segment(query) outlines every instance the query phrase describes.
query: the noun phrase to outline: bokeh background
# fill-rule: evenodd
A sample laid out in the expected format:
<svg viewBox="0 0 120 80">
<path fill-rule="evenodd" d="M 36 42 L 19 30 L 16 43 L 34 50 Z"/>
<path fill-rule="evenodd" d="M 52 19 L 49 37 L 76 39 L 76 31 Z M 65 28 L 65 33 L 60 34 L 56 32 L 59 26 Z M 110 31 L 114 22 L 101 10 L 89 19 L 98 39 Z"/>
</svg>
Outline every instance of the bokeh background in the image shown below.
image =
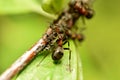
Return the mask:
<svg viewBox="0 0 120 80">
<path fill-rule="evenodd" d="M 85 32 L 86 38 L 85 42 L 80 46 L 81 50 L 81 57 L 83 69 L 83 76 L 84 80 L 120 80 L 120 32 L 120 5 L 120 1 L 118 0 L 95 0 L 94 4 L 95 14 L 94 18 L 91 20 L 86 20 L 86 26 L 87 28 Z M 46 17 L 39 14 L 35 12 L 30 11 L 32 12 L 27 13 L 23 11 L 23 13 L 19 13 L 19 11 L 13 10 L 12 13 L 8 14 L 5 13 L 0 10 L 0 74 L 7 68 L 32 45 L 37 41 L 38 41 L 45 31 L 51 20 Z M 6 2 L 6 6 L 5 1 L 1 0 L 0 1 L 0 9 L 2 9 L 4 5 L 5 6 L 5 7 L 6 11 L 9 7 L 10 1 Z M 26 7 L 25 8 L 27 11 Z"/>
</svg>

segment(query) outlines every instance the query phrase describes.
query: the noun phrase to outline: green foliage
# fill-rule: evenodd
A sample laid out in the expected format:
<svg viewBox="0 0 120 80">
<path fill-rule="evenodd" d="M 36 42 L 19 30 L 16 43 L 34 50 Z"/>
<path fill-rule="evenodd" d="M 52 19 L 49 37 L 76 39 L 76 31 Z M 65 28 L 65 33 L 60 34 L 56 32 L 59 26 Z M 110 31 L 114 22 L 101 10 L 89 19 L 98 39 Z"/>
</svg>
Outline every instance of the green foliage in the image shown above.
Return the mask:
<svg viewBox="0 0 120 80">
<path fill-rule="evenodd" d="M 35 12 L 45 16 L 49 18 L 55 18 L 55 15 L 52 15 L 43 10 L 41 6 L 43 4 L 38 4 L 37 0 L 0 0 L 0 13 L 1 15 L 10 14 L 17 14 L 24 13 Z"/>
<path fill-rule="evenodd" d="M 56 14 L 61 12 L 65 7 L 65 6 L 69 3 L 67 2 L 71 0 L 43 0 L 43 5 L 42 6 L 44 10 L 50 13 L 52 13 Z"/>
<path fill-rule="evenodd" d="M 80 58 L 76 56 L 80 56 L 79 55 L 76 51 L 74 43 L 71 40 L 70 42 L 70 49 L 72 49 L 71 52 L 72 50 L 71 57 L 71 62 L 69 62 L 69 57 L 70 55 L 69 50 L 64 51 L 64 55 L 61 61 L 59 61 L 56 63 L 55 64 L 51 58 L 51 54 L 53 54 L 47 51 L 44 51 L 37 56 L 23 71 L 19 74 L 16 80 L 27 80 L 25 79 L 32 80 L 80 80 L 81 70 L 79 69 L 81 69 L 79 65 L 80 64 L 82 63 L 78 60 Z M 67 44 L 66 46 L 68 47 Z"/>
</svg>

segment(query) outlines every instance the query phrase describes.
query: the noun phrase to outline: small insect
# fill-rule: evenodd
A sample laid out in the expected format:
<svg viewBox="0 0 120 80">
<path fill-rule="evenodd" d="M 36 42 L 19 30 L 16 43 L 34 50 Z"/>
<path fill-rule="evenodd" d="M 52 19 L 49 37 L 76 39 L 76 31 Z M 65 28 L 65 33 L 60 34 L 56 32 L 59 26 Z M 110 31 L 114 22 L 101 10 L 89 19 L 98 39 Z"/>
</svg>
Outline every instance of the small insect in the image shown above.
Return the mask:
<svg viewBox="0 0 120 80">
<path fill-rule="evenodd" d="M 92 18 L 94 14 L 94 10 L 91 8 L 90 3 L 91 0 L 74 0 L 76 1 L 72 1 L 69 5 L 69 6 L 74 8 L 74 10 L 78 11 L 81 15 L 85 16 L 87 19 L 91 19 Z"/>
<path fill-rule="evenodd" d="M 54 52 L 52 54 L 52 59 L 55 60 L 60 60 L 62 58 L 63 54 L 63 46 L 62 48 L 63 44 L 63 40 L 66 36 L 64 26 L 60 24 L 56 24 L 53 26 L 56 26 L 54 29 L 58 36 L 58 39 L 56 41 L 57 46 L 55 48 Z"/>
</svg>

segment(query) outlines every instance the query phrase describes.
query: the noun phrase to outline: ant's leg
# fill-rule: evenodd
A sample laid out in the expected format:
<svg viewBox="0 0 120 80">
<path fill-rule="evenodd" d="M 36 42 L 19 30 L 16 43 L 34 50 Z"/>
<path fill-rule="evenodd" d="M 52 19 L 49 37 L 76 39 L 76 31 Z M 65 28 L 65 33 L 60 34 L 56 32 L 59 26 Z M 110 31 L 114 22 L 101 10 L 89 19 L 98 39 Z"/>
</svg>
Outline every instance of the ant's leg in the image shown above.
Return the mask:
<svg viewBox="0 0 120 80">
<path fill-rule="evenodd" d="M 37 65 L 37 67 L 41 64 L 44 59 L 48 56 L 49 52 L 48 49 L 47 52 L 43 51 L 45 53 L 44 56 L 41 60 Z"/>
<path fill-rule="evenodd" d="M 65 41 L 68 43 L 68 48 L 64 48 L 64 50 L 69 50 L 69 63 L 68 61 L 69 66 L 69 70 L 71 73 L 71 54 L 70 45 L 69 41 Z"/>
</svg>

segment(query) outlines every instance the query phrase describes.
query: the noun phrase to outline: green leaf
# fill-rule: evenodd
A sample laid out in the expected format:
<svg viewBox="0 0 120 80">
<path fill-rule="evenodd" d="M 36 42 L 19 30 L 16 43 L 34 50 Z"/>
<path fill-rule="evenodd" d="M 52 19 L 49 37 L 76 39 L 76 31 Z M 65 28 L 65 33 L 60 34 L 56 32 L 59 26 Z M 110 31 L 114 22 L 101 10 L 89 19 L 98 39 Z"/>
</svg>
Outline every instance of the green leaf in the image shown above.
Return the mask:
<svg viewBox="0 0 120 80">
<path fill-rule="evenodd" d="M 50 13 L 52 13 L 56 14 L 61 12 L 67 5 L 70 0 L 43 0 L 42 4 L 42 8 L 46 11 Z"/>
<path fill-rule="evenodd" d="M 37 56 L 22 72 L 18 75 L 16 80 L 80 80 L 82 72 L 81 71 L 81 63 L 79 59 L 79 55 L 76 51 L 75 46 L 73 42 L 74 41 L 70 41 L 71 56 L 71 60 L 69 60 L 69 56 L 70 56 L 69 50 L 64 50 L 64 55 L 62 59 L 57 63 L 56 65 L 53 61 L 51 57 L 51 53 L 47 52 L 49 51 L 44 51 Z M 67 44 L 66 45 L 68 48 Z"/>
<path fill-rule="evenodd" d="M 32 12 L 38 13 L 42 15 L 50 18 L 54 18 L 55 19 L 56 18 L 55 15 L 50 14 L 46 12 L 42 9 L 41 4 L 38 4 L 37 0 L 0 0 L 0 15 L 13 14 L 27 13 Z"/>
</svg>

